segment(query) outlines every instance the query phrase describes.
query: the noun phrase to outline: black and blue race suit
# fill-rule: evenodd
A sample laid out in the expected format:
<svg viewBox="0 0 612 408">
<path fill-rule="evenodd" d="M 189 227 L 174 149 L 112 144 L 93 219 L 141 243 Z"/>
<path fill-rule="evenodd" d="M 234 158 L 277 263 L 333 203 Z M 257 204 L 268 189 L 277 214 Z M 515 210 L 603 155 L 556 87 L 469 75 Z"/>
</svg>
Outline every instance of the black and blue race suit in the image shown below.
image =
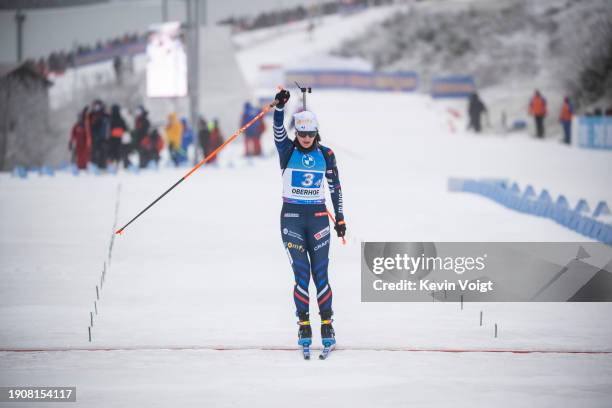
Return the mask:
<svg viewBox="0 0 612 408">
<path fill-rule="evenodd" d="M 327 210 L 325 203 L 324 184 L 326 180 L 329 187 L 337 222 L 344 221 L 342 194 L 335 157 L 332 150 L 315 142 L 312 148 L 307 150 L 296 147 L 295 143 L 289 139 L 283 122 L 284 118 L 284 110 L 276 108 L 274 115 L 274 137 L 280 160 L 283 180 L 283 205 L 281 213 L 281 236 L 295 276 L 295 282 L 293 294 L 298 316 L 307 316 L 309 311 L 309 284 L 311 275 L 317 289 L 317 301 L 322 319 L 329 319 L 332 315 L 332 292 L 328 278 L 329 250 L 331 234 Z"/>
</svg>

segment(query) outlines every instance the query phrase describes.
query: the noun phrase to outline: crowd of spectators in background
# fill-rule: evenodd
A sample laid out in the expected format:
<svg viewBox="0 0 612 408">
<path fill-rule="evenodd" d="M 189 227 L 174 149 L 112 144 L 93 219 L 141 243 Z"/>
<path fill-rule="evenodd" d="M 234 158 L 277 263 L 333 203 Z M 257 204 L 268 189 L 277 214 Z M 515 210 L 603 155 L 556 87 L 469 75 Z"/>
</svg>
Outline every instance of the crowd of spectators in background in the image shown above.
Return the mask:
<svg viewBox="0 0 612 408">
<path fill-rule="evenodd" d="M 45 76 L 51 73 L 63 73 L 67 68 L 77 66 L 80 58 L 92 55 L 96 53 L 102 53 L 120 49 L 125 46 L 143 42 L 146 37 L 140 36 L 136 33 L 128 34 L 112 39 L 110 39 L 105 42 L 99 41 L 94 46 L 86 45 L 77 45 L 73 50 L 67 51 L 56 51 L 51 53 L 46 57 L 42 57 L 37 60 L 31 59 L 25 61 L 35 68 L 39 72 Z"/>
<path fill-rule="evenodd" d="M 257 29 L 303 20 L 308 18 L 333 14 L 346 10 L 348 11 L 360 9 L 370 6 L 378 6 L 392 3 L 392 0 L 337 0 L 318 4 L 308 9 L 301 5 L 291 8 L 270 12 L 263 12 L 254 17 L 231 17 L 218 22 L 218 24 L 230 25 L 234 32 Z M 141 35 L 134 33 L 127 33 L 121 36 L 103 41 L 99 40 L 93 45 L 78 44 L 71 50 L 63 50 L 51 52 L 48 56 L 37 59 L 29 59 L 25 61 L 46 77 L 51 73 L 59 74 L 71 67 L 78 66 L 80 58 L 90 56 L 96 53 L 104 53 L 120 49 L 125 46 L 144 42 L 147 34 Z M 117 64 L 120 63 L 114 54 L 108 57 L 114 59 L 115 71 L 117 71 Z"/>
<path fill-rule="evenodd" d="M 345 10 L 349 11 L 364 8 L 370 6 L 377 6 L 391 3 L 393 0 L 338 0 L 319 4 L 308 9 L 301 5 L 293 8 L 270 12 L 263 12 L 254 17 L 231 17 L 218 22 L 231 26 L 234 32 L 268 27 L 307 19 L 313 17 L 334 14 Z M 48 56 L 37 59 L 29 59 L 25 61 L 46 77 L 51 73 L 59 74 L 71 67 L 78 66 L 80 58 L 87 57 L 95 54 L 118 50 L 125 46 L 144 42 L 147 34 L 141 35 L 134 33 L 127 33 L 121 36 L 103 41 L 99 40 L 93 45 L 78 44 L 71 50 L 63 50 L 51 52 Z M 112 55 L 108 58 L 115 58 L 114 64 L 118 63 L 116 56 Z"/>
<path fill-rule="evenodd" d="M 197 142 L 186 118 L 179 119 L 175 111 L 169 114 L 166 124 L 153 124 L 149 118 L 149 112 L 142 106 L 137 107 L 131 115 L 133 119 L 133 126 L 129 126 L 121 107 L 117 104 L 112 104 L 109 110 L 103 101 L 98 99 L 83 108 L 72 128 L 68 146 L 72 155 L 71 161 L 79 169 L 86 169 L 91 165 L 99 169 L 116 168 L 122 166 L 127 169 L 136 167 L 145 168 L 159 165 L 161 152 L 167 147 L 169 159 L 173 165 L 177 167 L 189 162 L 189 149 L 193 144 L 196 158 L 206 156 L 223 143 L 223 138 L 217 118 L 209 122 L 201 115 L 199 119 L 199 130 Z"/>
</svg>

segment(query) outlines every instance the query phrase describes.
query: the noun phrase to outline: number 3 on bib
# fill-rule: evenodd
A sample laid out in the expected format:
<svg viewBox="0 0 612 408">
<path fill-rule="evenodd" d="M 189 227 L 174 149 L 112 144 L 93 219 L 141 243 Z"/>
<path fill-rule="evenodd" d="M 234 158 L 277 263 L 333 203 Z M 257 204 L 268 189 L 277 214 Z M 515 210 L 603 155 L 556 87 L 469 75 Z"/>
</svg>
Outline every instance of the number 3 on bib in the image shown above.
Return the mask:
<svg viewBox="0 0 612 408">
<path fill-rule="evenodd" d="M 305 187 L 310 187 L 313 185 L 314 175 L 313 173 L 303 173 L 303 179 L 301 183 L 302 186 Z"/>
<path fill-rule="evenodd" d="M 291 185 L 294 187 L 309 188 L 320 188 L 323 178 L 323 174 L 318 172 L 308 172 L 293 170 L 292 175 L 292 181 Z"/>
</svg>

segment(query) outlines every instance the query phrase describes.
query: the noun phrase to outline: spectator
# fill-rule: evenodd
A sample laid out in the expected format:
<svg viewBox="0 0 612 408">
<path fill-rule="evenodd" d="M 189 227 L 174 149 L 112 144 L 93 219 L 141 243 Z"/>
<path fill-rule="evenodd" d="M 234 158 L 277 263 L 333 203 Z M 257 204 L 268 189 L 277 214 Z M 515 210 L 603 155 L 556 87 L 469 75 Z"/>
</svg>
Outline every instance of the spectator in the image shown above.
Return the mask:
<svg viewBox="0 0 612 408">
<path fill-rule="evenodd" d="M 470 128 L 474 130 L 474 131 L 479 134 L 482 128 L 481 123 L 481 116 L 483 112 L 488 112 L 486 107 L 476 92 L 475 92 L 470 95 L 468 106 L 468 110 L 469 122 L 468 129 Z"/>
<path fill-rule="evenodd" d="M 77 121 L 74 125 L 71 132 L 71 136 L 69 144 L 69 149 L 72 154 L 72 163 L 75 163 L 78 169 L 86 169 L 90 158 L 91 140 L 88 122 L 89 121 L 88 114 L 88 107 L 86 106 L 77 117 Z"/>
<path fill-rule="evenodd" d="M 136 116 L 134 125 L 134 129 L 132 133 L 132 141 L 138 152 L 139 158 L 139 164 L 141 168 L 146 167 L 146 162 L 145 155 L 147 154 L 143 148 L 141 143 L 144 138 L 149 134 L 150 128 L 150 122 L 148 118 L 148 112 L 142 105 L 137 108 L 136 112 Z"/>
<path fill-rule="evenodd" d="M 168 117 L 168 122 L 165 129 L 165 136 L 171 158 L 176 167 L 180 164 L 180 160 L 182 141 L 181 142 L 183 129 L 181 124 L 177 118 L 176 112 L 172 112 Z"/>
<path fill-rule="evenodd" d="M 256 154 L 256 140 L 258 131 L 257 127 L 251 126 L 245 130 L 245 156 L 249 157 Z M 244 126 L 256 117 L 258 113 L 248 100 L 244 105 L 240 127 Z"/>
<path fill-rule="evenodd" d="M 208 123 L 204 117 L 200 115 L 199 122 L 199 126 L 198 140 L 203 153 L 204 159 L 209 155 L 211 151 L 209 146 L 210 140 L 210 132 Z"/>
<path fill-rule="evenodd" d="M 255 126 L 256 126 L 256 135 L 254 139 L 254 152 L 255 156 L 261 156 L 262 154 L 261 140 L 262 136 L 266 129 L 266 125 L 263 119 L 257 122 Z"/>
<path fill-rule="evenodd" d="M 124 156 L 122 149 L 122 142 L 124 135 L 128 129 L 125 121 L 121 114 L 119 105 L 114 104 L 111 108 L 110 127 L 111 129 L 109 143 L 109 159 L 113 162 L 117 164 Z"/>
<path fill-rule="evenodd" d="M 215 118 L 210 127 L 209 148 L 211 152 L 223 144 L 223 136 L 220 130 L 219 125 L 218 119 Z M 213 159 L 208 162 L 210 163 L 216 162 L 218 155 L 216 155 Z"/>
<path fill-rule="evenodd" d="M 574 111 L 571 103 L 567 95 L 564 99 L 561 109 L 559 119 L 563 129 L 564 137 L 563 141 L 567 144 L 571 144 L 571 124 Z"/>
<path fill-rule="evenodd" d="M 117 84 L 121 85 L 123 81 L 123 69 L 122 58 L 118 55 L 113 58 L 113 67 Z"/>
<path fill-rule="evenodd" d="M 543 138 L 545 135 L 544 120 L 547 113 L 547 103 L 545 98 L 540 94 L 539 90 L 535 90 L 534 94 L 530 101 L 529 106 L 529 114 L 534 116 L 536 128 L 536 136 L 539 138 Z"/>
<path fill-rule="evenodd" d="M 184 163 L 188 161 L 188 152 L 189 146 L 193 143 L 194 139 L 193 132 L 188 123 L 187 119 L 184 116 L 181 120 L 182 128 L 183 128 L 181 142 L 181 163 Z"/>
<path fill-rule="evenodd" d="M 144 168 L 149 166 L 150 163 L 153 162 L 158 165 L 160 159 L 159 154 L 163 148 L 164 144 L 162 139 L 157 129 L 154 128 L 153 130 L 145 135 L 140 142 L 139 148 L 141 152 L 141 158 L 140 167 Z"/>
<path fill-rule="evenodd" d="M 108 151 L 108 143 L 110 128 L 110 123 L 108 115 L 106 112 L 104 103 L 98 99 L 93 102 L 91 111 L 89 114 L 89 122 L 92 146 L 91 159 L 93 163 L 100 168 L 106 168 L 106 163 Z"/>
</svg>

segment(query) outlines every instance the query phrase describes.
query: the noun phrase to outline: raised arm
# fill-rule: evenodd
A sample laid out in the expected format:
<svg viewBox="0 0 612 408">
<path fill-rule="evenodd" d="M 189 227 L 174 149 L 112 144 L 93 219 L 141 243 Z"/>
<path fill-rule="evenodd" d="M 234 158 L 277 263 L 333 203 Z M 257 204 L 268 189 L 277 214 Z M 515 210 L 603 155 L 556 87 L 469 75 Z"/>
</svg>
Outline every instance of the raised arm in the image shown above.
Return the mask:
<svg viewBox="0 0 612 408">
<path fill-rule="evenodd" d="M 279 101 L 275 107 L 274 116 L 274 123 L 273 128 L 275 145 L 278 151 L 281 169 L 289 161 L 289 157 L 293 150 L 293 144 L 288 137 L 287 131 L 284 125 L 284 107 L 290 96 L 289 92 L 285 90 L 282 90 L 276 94 L 275 99 Z"/>
</svg>

